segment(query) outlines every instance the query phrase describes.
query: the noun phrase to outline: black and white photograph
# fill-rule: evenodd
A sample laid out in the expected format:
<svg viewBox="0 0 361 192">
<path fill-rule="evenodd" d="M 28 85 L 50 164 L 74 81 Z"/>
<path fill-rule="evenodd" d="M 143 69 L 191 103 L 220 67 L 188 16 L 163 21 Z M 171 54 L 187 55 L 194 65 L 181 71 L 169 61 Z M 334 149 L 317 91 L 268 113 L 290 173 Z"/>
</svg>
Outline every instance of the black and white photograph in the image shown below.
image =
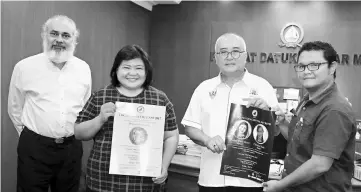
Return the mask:
<svg viewBox="0 0 361 192">
<path fill-rule="evenodd" d="M 286 191 L 349 192 L 361 192 L 361 1 L 331 0 L 149 0 L 37 0 L 0 0 L 0 50 L 1 114 L 0 149 L 0 191 L 5 192 L 237 192 L 282 192 Z M 148 108 L 142 105 L 149 105 L 166 108 L 163 115 L 146 115 Z M 136 108 L 130 107 L 127 114 L 116 114 L 117 110 L 129 105 L 141 105 Z M 268 117 L 271 113 L 277 120 L 273 125 Z M 152 122 L 165 122 L 156 126 Z M 269 170 L 278 174 L 268 174 Z"/>
</svg>

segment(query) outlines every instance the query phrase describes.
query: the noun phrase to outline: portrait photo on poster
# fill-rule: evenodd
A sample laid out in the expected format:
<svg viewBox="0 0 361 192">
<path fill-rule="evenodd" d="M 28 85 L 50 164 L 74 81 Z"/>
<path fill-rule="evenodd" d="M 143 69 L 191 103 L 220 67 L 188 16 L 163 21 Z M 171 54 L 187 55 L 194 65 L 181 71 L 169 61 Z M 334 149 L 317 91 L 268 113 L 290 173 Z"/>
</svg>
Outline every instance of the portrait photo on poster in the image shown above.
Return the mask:
<svg viewBox="0 0 361 192">
<path fill-rule="evenodd" d="M 231 141 L 235 141 L 247 139 L 251 134 L 252 130 L 251 126 L 249 122 L 245 120 L 236 120 L 233 124 L 232 128 L 231 129 L 228 133 L 226 140 L 226 144 L 230 142 Z"/>
<path fill-rule="evenodd" d="M 145 129 L 141 127 L 136 127 L 132 128 L 132 129 L 129 134 L 129 138 L 132 144 L 137 145 L 141 145 L 145 143 L 147 141 L 148 135 Z"/>
<path fill-rule="evenodd" d="M 253 136 L 255 140 L 258 144 L 263 144 L 268 140 L 269 134 L 266 127 L 265 126 L 261 124 L 257 124 L 254 129 L 253 132 Z"/>
</svg>

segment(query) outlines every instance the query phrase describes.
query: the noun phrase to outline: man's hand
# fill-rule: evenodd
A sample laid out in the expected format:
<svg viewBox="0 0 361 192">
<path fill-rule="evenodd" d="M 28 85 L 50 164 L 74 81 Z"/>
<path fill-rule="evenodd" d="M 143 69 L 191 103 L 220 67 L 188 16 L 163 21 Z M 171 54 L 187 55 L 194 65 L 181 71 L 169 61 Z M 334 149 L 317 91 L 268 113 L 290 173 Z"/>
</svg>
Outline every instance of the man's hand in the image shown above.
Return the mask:
<svg viewBox="0 0 361 192">
<path fill-rule="evenodd" d="M 108 119 L 110 116 L 114 116 L 116 109 L 116 107 L 114 103 L 110 102 L 106 103 L 101 106 L 101 110 L 99 115 L 102 123 L 105 123 Z"/>
<path fill-rule="evenodd" d="M 284 189 L 283 188 L 280 184 L 280 181 L 275 180 L 272 180 L 268 181 L 262 184 L 263 188 L 264 186 L 263 191 L 270 192 L 280 192 Z"/>
<path fill-rule="evenodd" d="M 287 122 L 285 117 L 286 115 L 284 111 L 282 111 L 282 109 L 278 106 L 275 107 L 270 110 L 275 111 L 275 113 L 277 117 L 276 121 L 276 125 L 286 125 L 287 127 L 288 123 L 289 122 Z"/>
<path fill-rule="evenodd" d="M 226 151 L 226 147 L 225 143 L 222 138 L 218 135 L 214 137 L 207 140 L 205 144 L 206 147 L 214 153 L 220 153 L 224 151 L 225 149 Z"/>
<path fill-rule="evenodd" d="M 159 184 L 160 184 L 164 183 L 168 176 L 168 172 L 167 169 L 163 169 L 162 167 L 161 175 L 157 177 L 153 178 L 152 179 L 154 183 Z"/>
<path fill-rule="evenodd" d="M 264 110 L 268 110 L 270 109 L 266 101 L 261 98 L 257 97 L 252 97 L 254 98 L 250 98 L 248 101 L 247 107 L 251 106 L 254 107 L 259 108 Z"/>
</svg>

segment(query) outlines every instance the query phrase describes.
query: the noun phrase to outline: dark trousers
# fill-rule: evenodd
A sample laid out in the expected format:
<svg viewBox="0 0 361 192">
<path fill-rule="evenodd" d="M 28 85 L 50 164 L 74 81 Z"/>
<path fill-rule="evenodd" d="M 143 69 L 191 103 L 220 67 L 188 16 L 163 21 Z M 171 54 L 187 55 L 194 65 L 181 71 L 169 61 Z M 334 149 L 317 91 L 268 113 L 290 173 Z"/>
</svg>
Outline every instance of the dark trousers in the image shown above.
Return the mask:
<svg viewBox="0 0 361 192">
<path fill-rule="evenodd" d="M 54 139 L 39 135 L 25 127 L 20 136 L 18 146 L 17 190 L 17 192 L 48 192 L 49 186 L 50 186 L 52 192 L 77 192 L 79 188 L 79 184 L 81 172 L 81 160 L 83 152 L 81 141 L 76 140 L 75 138 L 67 139 L 62 143 L 55 143 Z"/>
<path fill-rule="evenodd" d="M 199 187 L 199 192 L 261 192 L 263 191 L 263 187 L 205 187 L 198 185 Z"/>
</svg>

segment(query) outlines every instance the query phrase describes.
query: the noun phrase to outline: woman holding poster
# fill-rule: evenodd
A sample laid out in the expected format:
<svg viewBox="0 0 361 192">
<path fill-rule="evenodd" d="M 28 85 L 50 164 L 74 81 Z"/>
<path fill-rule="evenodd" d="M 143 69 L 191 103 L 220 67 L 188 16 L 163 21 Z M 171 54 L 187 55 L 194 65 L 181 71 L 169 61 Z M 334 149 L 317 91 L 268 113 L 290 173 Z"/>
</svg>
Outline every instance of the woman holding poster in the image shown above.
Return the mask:
<svg viewBox="0 0 361 192">
<path fill-rule="evenodd" d="M 176 150 L 178 142 L 178 130 L 173 105 L 169 100 L 165 93 L 151 86 L 153 70 L 152 66 L 147 54 L 143 49 L 136 45 L 127 45 L 118 52 L 115 58 L 110 74 L 111 80 L 111 84 L 93 94 L 87 102 L 77 118 L 75 128 L 75 135 L 77 139 L 84 140 L 95 140 L 88 160 L 86 178 L 87 192 L 109 191 L 128 192 L 134 192 L 138 191 L 149 192 L 157 192 L 164 191 L 168 167 Z M 116 107 L 115 102 L 119 102 L 150 105 L 165 106 L 165 115 L 162 162 L 161 165 L 161 174 L 156 177 L 135 176 L 129 175 L 110 174 L 110 162 L 113 134 L 114 115 L 116 111 Z M 141 145 L 146 141 L 148 133 L 140 127 L 131 132 L 128 137 L 132 141 L 134 145 Z M 140 108 L 137 112 L 142 112 Z"/>
</svg>

